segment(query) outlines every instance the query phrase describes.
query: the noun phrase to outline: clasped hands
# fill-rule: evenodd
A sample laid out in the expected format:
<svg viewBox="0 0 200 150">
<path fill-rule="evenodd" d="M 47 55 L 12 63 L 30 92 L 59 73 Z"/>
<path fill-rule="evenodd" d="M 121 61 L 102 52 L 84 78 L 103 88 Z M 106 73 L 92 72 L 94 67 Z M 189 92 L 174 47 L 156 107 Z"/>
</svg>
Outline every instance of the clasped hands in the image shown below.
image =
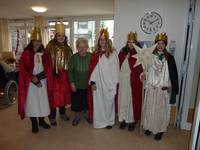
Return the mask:
<svg viewBox="0 0 200 150">
<path fill-rule="evenodd" d="M 38 87 L 42 87 L 42 84 L 36 75 L 33 75 L 32 78 L 31 82 Z"/>
</svg>

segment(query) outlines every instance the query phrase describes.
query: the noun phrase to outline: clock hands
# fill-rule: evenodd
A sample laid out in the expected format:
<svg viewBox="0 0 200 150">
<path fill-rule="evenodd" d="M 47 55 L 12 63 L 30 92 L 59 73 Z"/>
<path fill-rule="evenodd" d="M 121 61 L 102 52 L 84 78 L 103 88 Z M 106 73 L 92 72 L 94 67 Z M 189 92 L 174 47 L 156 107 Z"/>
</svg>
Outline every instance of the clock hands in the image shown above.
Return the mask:
<svg viewBox="0 0 200 150">
<path fill-rule="evenodd" d="M 156 20 L 152 21 L 145 19 L 144 21 L 148 22 L 151 26 L 154 22 L 155 22 L 159 20 L 158 17 Z"/>
<path fill-rule="evenodd" d="M 162 19 L 160 15 L 156 12 L 150 12 L 149 14 L 149 12 L 145 14 L 141 19 L 140 24 L 141 28 L 145 33 L 149 34 L 157 32 L 162 26 Z"/>
<path fill-rule="evenodd" d="M 160 19 L 158 19 L 157 17 L 157 19 L 149 23 L 152 24 Z"/>
<path fill-rule="evenodd" d="M 151 24 L 151 21 L 150 21 L 146 19 L 143 20 L 147 22 L 150 24 Z"/>
</svg>

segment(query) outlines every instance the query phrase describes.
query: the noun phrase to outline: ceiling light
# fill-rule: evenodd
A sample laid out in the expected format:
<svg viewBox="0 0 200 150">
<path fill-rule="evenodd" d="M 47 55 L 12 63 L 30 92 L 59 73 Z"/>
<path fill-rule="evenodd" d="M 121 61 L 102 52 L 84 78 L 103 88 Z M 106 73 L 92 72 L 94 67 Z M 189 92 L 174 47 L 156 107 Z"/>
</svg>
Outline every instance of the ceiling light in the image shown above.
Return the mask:
<svg viewBox="0 0 200 150">
<path fill-rule="evenodd" d="M 27 37 L 30 38 L 31 36 L 31 34 L 29 33 L 27 33 Z"/>
<path fill-rule="evenodd" d="M 32 9 L 32 10 L 39 13 L 42 13 L 47 11 L 47 8 L 45 7 L 38 6 L 34 6 L 30 8 Z"/>
</svg>

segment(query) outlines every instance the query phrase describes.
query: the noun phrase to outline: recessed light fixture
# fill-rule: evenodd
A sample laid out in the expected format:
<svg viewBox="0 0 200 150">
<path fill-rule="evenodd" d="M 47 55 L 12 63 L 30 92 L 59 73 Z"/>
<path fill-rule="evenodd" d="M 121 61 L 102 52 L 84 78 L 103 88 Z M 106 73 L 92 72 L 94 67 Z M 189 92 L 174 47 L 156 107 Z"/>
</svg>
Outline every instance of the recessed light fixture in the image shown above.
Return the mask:
<svg viewBox="0 0 200 150">
<path fill-rule="evenodd" d="M 32 10 L 38 13 L 42 13 L 47 11 L 47 8 L 46 7 L 38 6 L 34 6 L 30 8 L 32 9 Z"/>
</svg>

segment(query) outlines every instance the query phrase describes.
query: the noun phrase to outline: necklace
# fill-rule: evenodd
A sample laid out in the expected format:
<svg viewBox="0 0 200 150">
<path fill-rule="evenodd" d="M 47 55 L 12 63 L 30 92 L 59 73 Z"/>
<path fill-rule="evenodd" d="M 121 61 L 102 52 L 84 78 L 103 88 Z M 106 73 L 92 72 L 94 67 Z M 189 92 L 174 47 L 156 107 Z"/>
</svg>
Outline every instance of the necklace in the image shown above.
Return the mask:
<svg viewBox="0 0 200 150">
<path fill-rule="evenodd" d="M 155 75 L 158 76 L 159 76 L 159 75 L 163 70 L 164 63 L 165 59 L 160 60 L 158 57 L 159 56 L 156 56 L 154 62 L 155 69 L 154 67 L 155 71 Z"/>
</svg>

